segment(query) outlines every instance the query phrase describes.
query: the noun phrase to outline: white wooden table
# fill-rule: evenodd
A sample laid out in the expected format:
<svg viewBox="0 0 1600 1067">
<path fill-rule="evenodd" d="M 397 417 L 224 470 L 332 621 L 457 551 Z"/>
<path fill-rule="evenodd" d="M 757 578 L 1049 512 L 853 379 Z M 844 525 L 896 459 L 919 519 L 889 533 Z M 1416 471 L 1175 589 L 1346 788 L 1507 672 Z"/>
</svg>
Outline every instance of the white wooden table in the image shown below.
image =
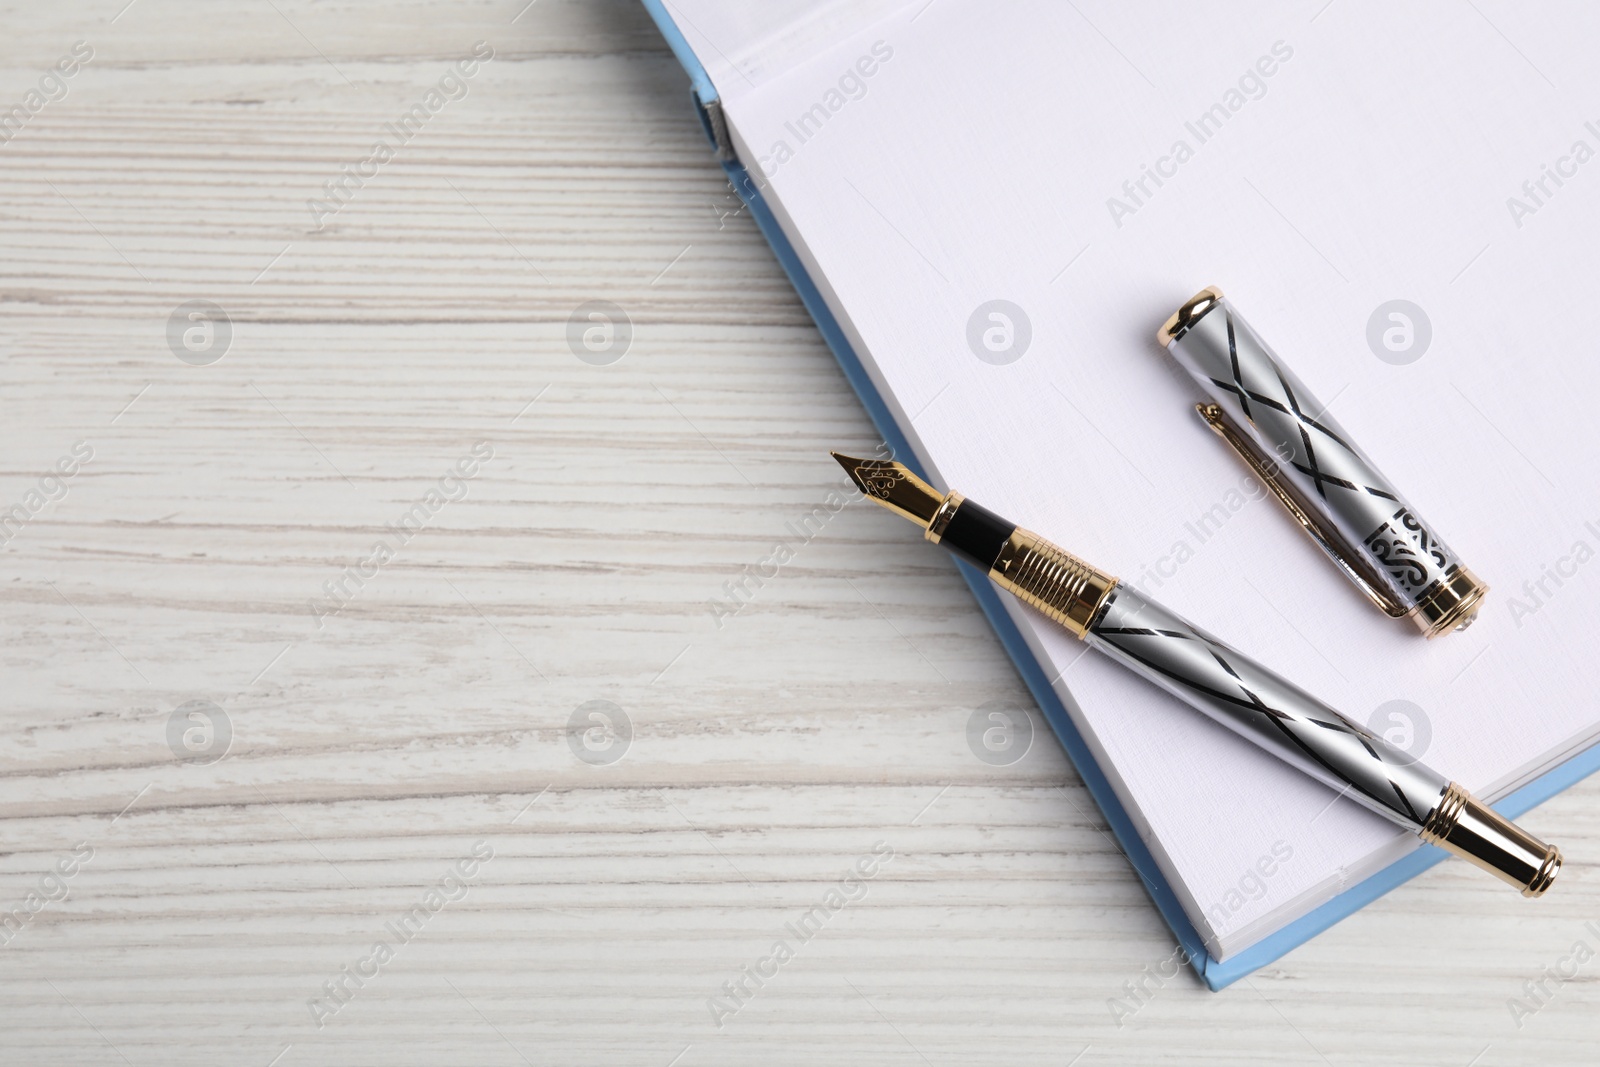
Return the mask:
<svg viewBox="0 0 1600 1067">
<path fill-rule="evenodd" d="M 636 3 L 246 0 L 229 6 L 147 0 L 41 5 L 4 3 L 0 105 L 27 113 L 0 152 L 0 524 L 0 610 L 5 632 L 0 813 L 0 1057 L 5 1063 L 384 1064 L 1243 1063 L 1496 1065 L 1593 1062 L 1600 962 L 1571 960 L 1575 942 L 1600 950 L 1598 784 L 1584 783 L 1537 818 L 1570 856 L 1559 891 L 1532 906 L 1457 863 L 1435 870 L 1226 993 L 1210 994 L 1188 973 L 1150 980 L 1175 946 L 1052 737 L 1008 767 L 980 762 L 966 742 L 973 709 L 1028 696 L 950 564 L 880 513 L 826 505 L 843 480 L 824 450 L 873 445 L 870 425 L 748 216 L 738 212 L 690 109 L 685 77 Z M 568 321 L 589 300 L 617 304 L 632 323 L 629 348 L 609 366 L 577 358 Z M 858 862 L 871 871 L 808 940 L 789 932 Z M 427 120 L 388 159 L 372 163 L 374 138 L 420 103 Z M 481 39 L 494 51 L 428 109 L 426 96 Z M 93 57 L 36 99 L 27 94 L 81 40 Z M 334 212 L 307 206 L 348 169 L 368 172 Z M 609 707 L 620 732 L 572 730 L 574 713 Z M 211 301 L 229 320 L 178 318 L 189 301 Z M 1508 1002 L 1545 983 L 1520 1028 Z M 727 588 L 742 581 L 750 603 L 730 612 Z"/>
</svg>

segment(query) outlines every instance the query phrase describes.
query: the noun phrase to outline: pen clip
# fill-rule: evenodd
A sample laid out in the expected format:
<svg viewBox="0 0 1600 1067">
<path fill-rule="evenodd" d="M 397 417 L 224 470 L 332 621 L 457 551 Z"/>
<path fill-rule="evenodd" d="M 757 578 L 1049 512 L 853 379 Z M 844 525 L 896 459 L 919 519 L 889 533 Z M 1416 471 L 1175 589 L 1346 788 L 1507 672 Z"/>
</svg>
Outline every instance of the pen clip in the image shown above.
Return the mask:
<svg viewBox="0 0 1600 1067">
<path fill-rule="evenodd" d="M 1338 532 L 1318 521 L 1314 508 L 1300 498 L 1298 490 L 1283 478 L 1281 466 L 1268 458 L 1247 438 L 1216 403 L 1198 403 L 1194 408 L 1208 426 L 1232 448 L 1287 510 L 1307 535 L 1370 600 L 1390 617 L 1399 618 L 1406 616 L 1410 609 L 1394 600 L 1384 589 L 1382 580 Z"/>
</svg>

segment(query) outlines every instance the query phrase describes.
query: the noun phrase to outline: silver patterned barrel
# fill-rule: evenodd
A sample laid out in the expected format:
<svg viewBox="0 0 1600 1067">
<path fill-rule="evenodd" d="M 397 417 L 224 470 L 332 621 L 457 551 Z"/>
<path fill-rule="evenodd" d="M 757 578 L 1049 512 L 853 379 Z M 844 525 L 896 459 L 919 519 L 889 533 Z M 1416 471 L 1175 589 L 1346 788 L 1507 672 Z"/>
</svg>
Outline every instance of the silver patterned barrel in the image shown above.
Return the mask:
<svg viewBox="0 0 1600 1067">
<path fill-rule="evenodd" d="M 1439 805 L 1450 781 L 1275 673 L 1126 585 L 1117 583 L 1085 637 L 1090 644 L 1213 719 L 1337 791 L 1413 831 L 1420 829 Z"/>
</svg>

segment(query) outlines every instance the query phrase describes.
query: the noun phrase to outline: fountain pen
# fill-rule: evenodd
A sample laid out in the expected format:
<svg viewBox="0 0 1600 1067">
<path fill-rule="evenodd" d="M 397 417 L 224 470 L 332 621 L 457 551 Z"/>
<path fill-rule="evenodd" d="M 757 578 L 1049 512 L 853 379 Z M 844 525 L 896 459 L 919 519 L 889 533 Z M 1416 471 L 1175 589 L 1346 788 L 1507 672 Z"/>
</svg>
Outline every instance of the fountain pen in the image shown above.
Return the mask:
<svg viewBox="0 0 1600 1067">
<path fill-rule="evenodd" d="M 1319 699 L 1113 577 L 954 492 L 940 493 L 896 461 L 855 459 L 835 452 L 834 457 L 868 498 L 922 527 L 928 540 L 940 544 L 985 571 L 996 584 L 1103 653 L 1229 729 L 1333 789 L 1434 844 L 1477 865 L 1533 897 L 1545 893 L 1561 868 L 1560 850 L 1536 839 L 1453 782 L 1344 716 Z"/>
</svg>

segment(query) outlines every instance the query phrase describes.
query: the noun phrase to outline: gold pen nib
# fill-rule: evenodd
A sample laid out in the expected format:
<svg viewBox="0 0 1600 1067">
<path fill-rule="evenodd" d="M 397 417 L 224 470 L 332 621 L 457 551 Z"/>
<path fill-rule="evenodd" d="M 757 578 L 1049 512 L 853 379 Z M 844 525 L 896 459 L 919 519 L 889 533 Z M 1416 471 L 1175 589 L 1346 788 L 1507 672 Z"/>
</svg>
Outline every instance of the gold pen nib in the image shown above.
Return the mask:
<svg viewBox="0 0 1600 1067">
<path fill-rule="evenodd" d="M 924 529 L 928 528 L 945 497 L 915 475 L 906 467 L 893 461 L 860 459 L 830 452 L 868 498 L 917 523 Z"/>
</svg>

